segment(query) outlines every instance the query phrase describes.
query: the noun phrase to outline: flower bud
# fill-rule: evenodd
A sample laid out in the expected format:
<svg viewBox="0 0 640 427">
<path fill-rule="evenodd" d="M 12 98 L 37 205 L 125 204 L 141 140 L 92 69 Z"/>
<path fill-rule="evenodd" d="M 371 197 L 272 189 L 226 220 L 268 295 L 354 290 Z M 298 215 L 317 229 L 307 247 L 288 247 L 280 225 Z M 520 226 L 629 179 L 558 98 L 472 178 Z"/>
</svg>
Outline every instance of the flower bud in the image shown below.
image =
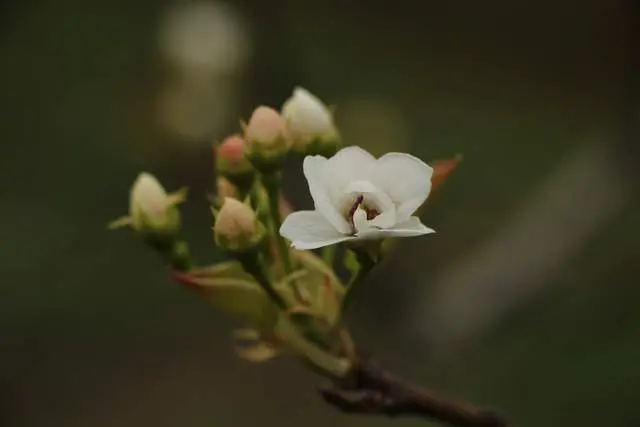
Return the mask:
<svg viewBox="0 0 640 427">
<path fill-rule="evenodd" d="M 285 127 L 283 119 L 277 111 L 269 107 L 263 106 L 259 106 L 254 111 L 248 123 L 245 128 L 245 139 L 247 142 L 247 155 L 256 169 L 263 171 L 271 169 L 280 166 L 283 159 L 290 147 L 290 142 L 285 136 Z"/>
<path fill-rule="evenodd" d="M 319 154 L 329 157 L 335 154 L 340 146 L 340 137 L 331 112 L 325 104 L 304 88 L 296 87 L 292 96 L 283 104 L 282 113 L 285 123 L 287 135 L 295 150 L 307 155 Z"/>
<path fill-rule="evenodd" d="M 239 135 L 235 134 L 228 137 L 220 144 L 215 147 L 215 160 L 217 172 L 239 187 L 247 190 L 253 182 L 255 175 L 255 171 L 251 163 L 245 154 L 246 148 L 246 141 Z"/>
<path fill-rule="evenodd" d="M 132 187 L 130 195 L 130 211 L 132 222 L 134 228 L 142 228 L 146 222 L 160 223 L 165 222 L 168 216 L 168 195 L 163 187 L 155 177 L 147 173 L 140 173 Z"/>
<path fill-rule="evenodd" d="M 216 244 L 225 250 L 235 253 L 247 252 L 258 249 L 259 245 L 263 242 L 266 236 L 266 228 L 258 219 L 256 214 L 250 206 L 232 198 L 224 198 L 221 210 L 217 213 L 214 226 L 214 237 Z"/>
<path fill-rule="evenodd" d="M 180 228 L 180 216 L 176 205 L 184 201 L 186 193 L 184 190 L 172 194 L 168 194 L 156 178 L 148 173 L 144 172 L 139 174 L 130 191 L 130 215 L 110 223 L 110 228 L 118 228 L 125 225 L 129 225 L 147 241 L 156 246 L 169 244 L 175 237 Z"/>
</svg>

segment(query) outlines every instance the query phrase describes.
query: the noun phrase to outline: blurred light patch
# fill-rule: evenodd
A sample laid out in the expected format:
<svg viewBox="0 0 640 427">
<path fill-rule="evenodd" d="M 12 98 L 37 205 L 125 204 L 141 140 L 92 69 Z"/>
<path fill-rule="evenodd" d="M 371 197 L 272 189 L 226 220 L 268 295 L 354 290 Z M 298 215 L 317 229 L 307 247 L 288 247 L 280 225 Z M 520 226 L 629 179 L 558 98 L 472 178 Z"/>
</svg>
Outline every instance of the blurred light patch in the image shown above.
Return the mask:
<svg viewBox="0 0 640 427">
<path fill-rule="evenodd" d="M 160 32 L 160 46 L 167 59 L 180 67 L 189 68 L 205 68 L 217 73 L 233 73 L 244 66 L 250 54 L 250 41 L 244 23 L 239 14 L 230 5 L 215 1 L 188 1 L 174 3 L 169 9 L 161 25 Z"/>
<path fill-rule="evenodd" d="M 165 59 L 172 67 L 173 73 L 163 89 L 158 101 L 159 125 L 175 138 L 177 142 L 207 142 L 220 133 L 237 116 L 241 77 L 251 53 L 250 38 L 246 26 L 239 13 L 230 5 L 215 1 L 182 1 L 171 4 L 160 24 L 160 49 Z"/>
<path fill-rule="evenodd" d="M 158 104 L 160 122 L 165 129 L 182 141 L 186 142 L 193 141 L 210 143 L 209 139 L 219 134 L 228 122 L 233 119 L 235 113 L 238 109 L 238 103 L 236 99 L 237 92 L 231 82 L 209 79 L 198 80 L 193 78 L 172 82 L 166 87 L 160 97 Z"/>
<path fill-rule="evenodd" d="M 557 170 L 545 179 L 537 193 L 531 196 L 494 237 L 442 271 L 433 279 L 424 299 L 417 298 L 408 322 L 419 325 L 433 347 L 445 352 L 470 336 L 478 335 L 512 311 L 524 305 L 554 282 L 553 278 L 561 271 L 562 264 L 588 243 L 589 239 L 600 230 L 624 207 L 630 196 L 630 187 L 619 167 L 620 159 L 611 145 L 599 141 L 585 144 L 560 163 Z"/>
<path fill-rule="evenodd" d="M 390 151 L 406 151 L 409 141 L 409 123 L 398 107 L 389 102 L 372 98 L 354 98 L 343 100 L 336 110 L 336 120 L 346 144 L 362 146 L 375 155 L 379 156 Z"/>
</svg>

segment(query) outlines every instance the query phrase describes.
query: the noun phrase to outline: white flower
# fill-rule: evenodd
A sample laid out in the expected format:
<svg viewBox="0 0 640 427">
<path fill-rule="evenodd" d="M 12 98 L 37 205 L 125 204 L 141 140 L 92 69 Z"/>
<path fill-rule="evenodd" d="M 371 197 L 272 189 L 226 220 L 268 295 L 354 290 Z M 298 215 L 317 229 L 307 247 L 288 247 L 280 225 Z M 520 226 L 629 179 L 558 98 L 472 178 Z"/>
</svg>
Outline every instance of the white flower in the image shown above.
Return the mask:
<svg viewBox="0 0 640 427">
<path fill-rule="evenodd" d="M 412 215 L 426 200 L 430 192 L 433 169 L 416 157 L 401 153 L 389 153 L 376 160 L 372 155 L 358 147 L 352 146 L 341 149 L 335 156 L 328 159 L 321 156 L 307 156 L 304 160 L 303 168 L 316 210 L 294 212 L 286 218 L 280 230 L 282 236 L 292 241 L 294 247 L 301 250 L 317 248 L 349 240 L 417 236 L 435 232 L 422 224 L 418 218 Z"/>
<path fill-rule="evenodd" d="M 305 145 L 316 139 L 333 139 L 337 138 L 337 131 L 333 121 L 332 114 L 325 104 L 304 88 L 296 87 L 291 98 L 286 101 L 282 108 L 282 115 L 286 123 L 288 135 L 292 140 L 295 148 L 304 148 Z"/>
</svg>

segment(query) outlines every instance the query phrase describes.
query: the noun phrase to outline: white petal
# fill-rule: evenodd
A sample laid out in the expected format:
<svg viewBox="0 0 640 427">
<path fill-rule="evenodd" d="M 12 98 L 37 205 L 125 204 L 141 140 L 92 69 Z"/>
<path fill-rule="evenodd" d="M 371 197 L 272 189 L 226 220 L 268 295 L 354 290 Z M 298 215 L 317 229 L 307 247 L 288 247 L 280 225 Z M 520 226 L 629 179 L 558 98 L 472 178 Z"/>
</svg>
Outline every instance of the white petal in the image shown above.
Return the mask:
<svg viewBox="0 0 640 427">
<path fill-rule="evenodd" d="M 310 126 L 310 130 L 314 130 L 317 132 L 327 131 L 332 125 L 330 112 L 322 101 L 305 89 L 300 87 L 296 87 L 293 93 L 294 105 L 298 108 L 301 115 Z"/>
<path fill-rule="evenodd" d="M 359 240 L 368 240 L 398 237 L 414 237 L 427 234 L 435 233 L 435 230 L 429 228 L 423 225 L 417 217 L 410 217 L 409 219 L 389 229 L 368 228 L 357 234 L 356 238 Z"/>
<path fill-rule="evenodd" d="M 299 211 L 293 213 L 286 217 L 279 231 L 281 235 L 291 241 L 294 247 L 301 250 L 308 250 L 339 243 L 353 238 L 353 236 L 345 235 L 338 232 L 327 220 L 322 214 L 316 211 Z"/>
<path fill-rule="evenodd" d="M 387 233 L 388 237 L 410 237 L 423 235 L 428 234 L 435 233 L 435 230 L 429 228 L 422 224 L 419 218 L 412 215 L 408 220 L 397 224 L 392 228 L 383 231 Z"/>
<path fill-rule="evenodd" d="M 308 183 L 309 189 L 312 197 L 314 201 L 315 209 L 321 213 L 326 219 L 338 232 L 346 234 L 351 232 L 351 228 L 348 222 L 340 212 L 328 194 L 322 175 L 323 172 L 329 160 L 321 156 L 306 156 L 303 162 L 303 171 Z"/>
<path fill-rule="evenodd" d="M 366 180 L 371 173 L 371 169 L 376 163 L 375 157 L 366 151 L 356 146 L 350 146 L 342 149 L 329 159 L 324 168 L 322 176 L 329 195 L 337 207 L 342 197 L 348 184 L 353 181 Z"/>
<path fill-rule="evenodd" d="M 398 221 L 403 221 L 407 219 L 424 203 L 428 196 L 431 188 L 431 177 L 433 173 L 433 169 L 421 160 L 408 154 L 400 153 L 388 153 L 377 160 L 372 170 L 370 179 L 379 188 L 386 192 L 398 207 L 396 213 Z"/>
<path fill-rule="evenodd" d="M 394 226 L 396 222 L 396 214 L 395 209 L 391 210 L 388 210 L 378 215 L 370 221 L 371 225 L 381 228 L 386 229 Z"/>
<path fill-rule="evenodd" d="M 367 213 L 363 210 L 361 208 L 357 208 L 352 216 L 353 222 L 355 228 L 358 233 L 363 233 L 372 227 L 367 219 Z"/>
</svg>

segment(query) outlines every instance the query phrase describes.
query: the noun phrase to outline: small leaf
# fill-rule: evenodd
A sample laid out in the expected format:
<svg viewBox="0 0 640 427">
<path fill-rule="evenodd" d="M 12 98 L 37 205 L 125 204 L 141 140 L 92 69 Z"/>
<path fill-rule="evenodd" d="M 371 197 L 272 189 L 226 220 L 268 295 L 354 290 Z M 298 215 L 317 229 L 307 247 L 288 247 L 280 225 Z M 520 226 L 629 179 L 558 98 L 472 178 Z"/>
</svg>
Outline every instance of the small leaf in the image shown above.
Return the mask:
<svg viewBox="0 0 640 427">
<path fill-rule="evenodd" d="M 233 332 L 234 349 L 237 355 L 241 358 L 248 361 L 256 363 L 261 363 L 278 356 L 279 350 L 276 344 L 265 340 L 263 338 L 259 332 L 253 329 L 240 329 Z"/>
<path fill-rule="evenodd" d="M 184 273 L 172 272 L 173 279 L 182 284 L 189 287 L 210 302 L 218 309 L 234 316 L 259 329 L 272 329 L 277 319 L 278 313 L 277 308 L 258 284 L 251 278 L 241 276 L 241 274 L 247 275 L 242 271 L 235 271 L 235 266 L 226 264 Z"/>
<path fill-rule="evenodd" d="M 229 277 L 242 278 L 250 280 L 252 276 L 245 272 L 240 262 L 236 261 L 226 261 L 210 266 L 192 270 L 189 272 L 192 277 Z"/>
<path fill-rule="evenodd" d="M 107 228 L 111 230 L 115 230 L 132 224 L 132 220 L 130 216 L 125 216 L 110 222 L 107 227 Z"/>
<path fill-rule="evenodd" d="M 442 159 L 434 161 L 431 165 L 434 171 L 431 180 L 432 186 L 431 191 L 433 192 L 443 184 L 449 176 L 457 167 L 462 160 L 462 156 L 458 155 L 458 156 L 452 158 L 446 159 Z"/>
<path fill-rule="evenodd" d="M 188 190 L 187 186 L 182 188 L 172 193 L 168 194 L 167 199 L 167 203 L 172 206 L 174 206 L 182 203 L 187 200 Z"/>
</svg>

